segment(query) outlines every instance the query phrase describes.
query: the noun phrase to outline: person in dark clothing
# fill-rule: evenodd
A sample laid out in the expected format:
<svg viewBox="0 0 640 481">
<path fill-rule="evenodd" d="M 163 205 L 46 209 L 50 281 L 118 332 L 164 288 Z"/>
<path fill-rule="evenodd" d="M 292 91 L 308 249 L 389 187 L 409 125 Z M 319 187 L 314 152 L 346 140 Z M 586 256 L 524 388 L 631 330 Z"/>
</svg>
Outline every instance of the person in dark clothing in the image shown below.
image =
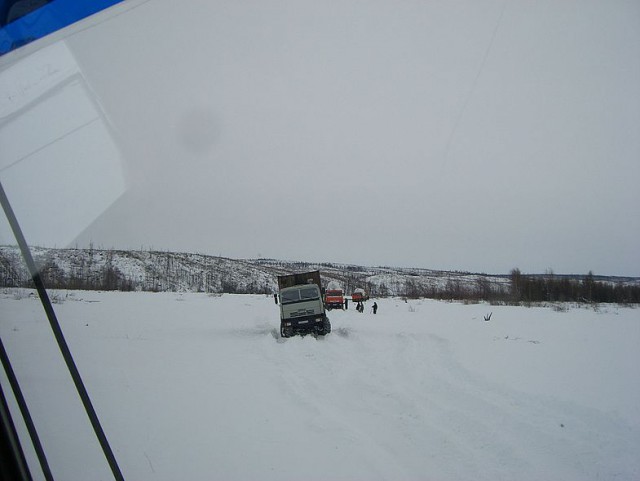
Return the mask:
<svg viewBox="0 0 640 481">
<path fill-rule="evenodd" d="M 378 307 L 376 302 L 375 301 L 372 307 L 373 311 L 373 314 L 376 314 L 377 312 Z"/>
</svg>

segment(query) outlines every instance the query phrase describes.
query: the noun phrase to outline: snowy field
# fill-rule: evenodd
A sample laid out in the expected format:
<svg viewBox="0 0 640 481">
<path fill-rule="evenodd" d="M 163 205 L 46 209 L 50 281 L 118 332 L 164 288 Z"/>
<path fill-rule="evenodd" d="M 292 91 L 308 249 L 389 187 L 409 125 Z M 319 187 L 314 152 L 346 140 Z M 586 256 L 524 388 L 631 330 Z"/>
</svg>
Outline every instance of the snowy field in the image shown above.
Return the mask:
<svg viewBox="0 0 640 481">
<path fill-rule="evenodd" d="M 252 295 L 209 296 L 205 294 L 58 292 L 55 310 L 126 480 L 639 480 L 640 472 L 640 310 L 601 305 L 598 310 L 574 307 L 568 310 L 462 304 L 422 300 L 380 299 L 378 312 L 331 311 L 332 333 L 324 338 L 279 338 L 278 310 L 271 297 Z M 113 479 L 77 397 L 38 300 L 24 290 L 4 290 L 0 296 L 0 333 L 22 386 L 56 480 L 85 481 Z M 31 447 L 26 452 L 36 479 L 43 479 Z M 4 372 L 1 386 L 9 394 Z"/>
</svg>

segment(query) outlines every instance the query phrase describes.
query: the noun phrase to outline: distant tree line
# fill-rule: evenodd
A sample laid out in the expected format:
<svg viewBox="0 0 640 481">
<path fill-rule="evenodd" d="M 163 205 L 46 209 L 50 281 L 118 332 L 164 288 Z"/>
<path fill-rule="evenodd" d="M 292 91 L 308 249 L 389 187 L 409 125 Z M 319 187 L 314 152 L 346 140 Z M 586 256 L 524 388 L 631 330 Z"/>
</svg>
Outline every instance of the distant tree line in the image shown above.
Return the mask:
<svg viewBox="0 0 640 481">
<path fill-rule="evenodd" d="M 65 273 L 55 262 L 49 261 L 41 267 L 39 272 L 44 284 L 49 288 L 56 289 L 95 290 L 104 290 L 133 291 L 136 287 L 133 281 L 125 276 L 118 268 L 108 264 L 98 271 L 75 270 L 70 273 Z M 21 284 L 30 285 L 32 281 L 29 279 Z"/>
<path fill-rule="evenodd" d="M 551 272 L 544 275 L 530 275 L 522 274 L 518 268 L 512 270 L 510 275 L 511 283 L 511 296 L 513 300 L 520 302 L 538 302 L 543 301 L 556 302 L 623 303 L 640 303 L 640 286 L 621 283 L 604 282 L 596 280 L 591 270 L 582 280 L 572 277 L 555 275 Z"/>
<path fill-rule="evenodd" d="M 444 284 L 429 284 L 425 285 L 420 283 L 418 278 L 409 278 L 405 280 L 402 297 L 411 298 L 426 298 L 442 300 L 484 301 L 497 302 L 506 302 L 510 300 L 509 291 L 508 287 L 503 283 L 484 275 L 477 277 L 475 281 L 464 281 L 459 278 L 455 277 L 448 278 Z M 385 291 L 386 286 L 381 285 L 379 290 Z"/>
<path fill-rule="evenodd" d="M 438 285 L 421 284 L 419 278 L 407 278 L 400 290 L 402 298 L 427 298 L 443 300 L 479 301 L 514 304 L 538 302 L 566 302 L 640 304 L 640 285 L 618 282 L 598 281 L 591 271 L 584 277 L 556 275 L 551 272 L 544 274 L 524 274 L 517 268 L 511 271 L 508 283 L 498 282 L 490 276 L 479 275 L 474 282 L 464 282 L 455 277 L 449 278 L 444 284 Z M 373 297 L 384 297 L 388 288 L 382 284 L 372 288 L 371 293 Z"/>
</svg>

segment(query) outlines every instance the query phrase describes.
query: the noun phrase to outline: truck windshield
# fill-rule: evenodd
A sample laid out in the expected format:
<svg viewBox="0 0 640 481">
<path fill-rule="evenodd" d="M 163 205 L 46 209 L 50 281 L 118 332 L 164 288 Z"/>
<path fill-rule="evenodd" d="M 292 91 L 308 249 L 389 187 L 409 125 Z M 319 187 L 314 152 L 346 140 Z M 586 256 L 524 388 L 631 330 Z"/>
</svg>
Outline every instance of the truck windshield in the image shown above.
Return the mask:
<svg viewBox="0 0 640 481">
<path fill-rule="evenodd" d="M 311 300 L 319 298 L 318 289 L 314 287 L 306 287 L 287 291 L 281 293 L 281 304 L 287 304 L 300 301 Z"/>
<path fill-rule="evenodd" d="M 294 290 L 290 291 L 286 291 L 282 293 L 281 294 L 281 303 L 284 304 L 292 303 L 297 301 L 300 299 L 298 290 Z"/>
<path fill-rule="evenodd" d="M 318 290 L 314 287 L 307 287 L 309 288 L 304 288 L 300 290 L 300 298 L 303 300 L 317 299 L 319 297 L 318 294 Z"/>
</svg>

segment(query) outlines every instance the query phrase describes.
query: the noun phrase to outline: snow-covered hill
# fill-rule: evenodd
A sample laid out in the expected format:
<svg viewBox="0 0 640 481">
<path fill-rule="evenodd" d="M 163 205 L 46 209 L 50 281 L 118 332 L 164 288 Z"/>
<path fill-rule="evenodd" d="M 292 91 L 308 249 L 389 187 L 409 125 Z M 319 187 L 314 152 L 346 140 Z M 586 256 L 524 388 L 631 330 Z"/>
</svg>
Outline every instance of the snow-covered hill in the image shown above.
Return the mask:
<svg viewBox="0 0 640 481">
<path fill-rule="evenodd" d="M 413 268 L 371 267 L 326 262 L 318 263 L 287 261 L 268 259 L 232 259 L 200 254 L 157 251 L 135 251 L 88 249 L 55 249 L 34 247 L 31 251 L 49 286 L 76 289 L 131 290 L 156 291 L 225 293 L 274 293 L 277 288 L 277 275 L 310 270 L 320 270 L 324 285 L 334 284 L 349 293 L 356 288 L 365 288 L 374 297 L 401 296 L 407 297 L 504 299 L 508 297 L 511 287 L 509 275 L 492 275 Z M 28 286 L 29 277 L 18 248 L 14 246 L 0 246 L 0 286 Z M 594 277 L 608 283 L 640 286 L 640 278 Z M 581 279 L 581 276 L 563 276 L 570 279 Z"/>
<path fill-rule="evenodd" d="M 416 269 L 384 267 L 368 267 L 330 263 L 316 263 L 284 261 L 270 259 L 238 260 L 198 254 L 152 251 L 135 251 L 84 249 L 55 249 L 34 247 L 32 251 L 34 258 L 51 284 L 71 288 L 87 288 L 132 290 L 249 293 L 271 293 L 277 290 L 277 275 L 298 271 L 321 270 L 324 284 L 336 283 L 350 293 L 356 287 L 366 288 L 375 296 L 409 295 L 434 293 L 449 289 L 475 289 L 480 286 L 506 292 L 509 281 L 508 276 L 495 276 Z M 6 286 L 24 285 L 29 277 L 18 248 L 5 246 L 0 248 L 0 282 Z"/>
</svg>

